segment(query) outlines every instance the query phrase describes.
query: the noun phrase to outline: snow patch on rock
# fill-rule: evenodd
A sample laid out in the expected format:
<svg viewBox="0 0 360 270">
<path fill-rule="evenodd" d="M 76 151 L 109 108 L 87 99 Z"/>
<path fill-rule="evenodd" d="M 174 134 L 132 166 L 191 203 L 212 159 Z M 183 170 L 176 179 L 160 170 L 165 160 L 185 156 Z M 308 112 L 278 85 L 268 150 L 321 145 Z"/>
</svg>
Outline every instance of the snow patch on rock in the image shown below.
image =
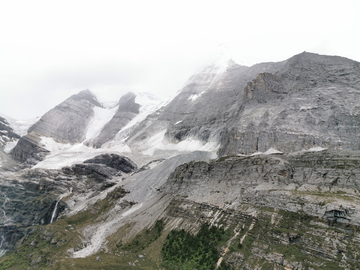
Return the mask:
<svg viewBox="0 0 360 270">
<path fill-rule="evenodd" d="M 165 129 L 148 139 L 142 152 L 145 155 L 153 155 L 156 150 L 167 150 L 183 152 L 201 151 L 212 152 L 216 152 L 220 145 L 216 142 L 210 142 L 204 143 L 198 140 L 193 139 L 189 138 L 178 143 L 171 143 L 166 139 L 165 134 L 167 130 Z"/>
<path fill-rule="evenodd" d="M 254 153 L 251 155 L 249 156 L 262 155 L 260 154 L 264 155 L 279 154 L 280 154 L 284 153 L 273 148 L 268 149 L 267 151 L 263 152 L 258 152 Z"/>
<path fill-rule="evenodd" d="M 315 147 L 311 148 L 305 151 L 308 152 L 317 152 L 326 150 L 327 148 L 318 147 Z"/>
<path fill-rule="evenodd" d="M 101 131 L 105 124 L 109 122 L 112 119 L 116 112 L 118 107 L 116 106 L 110 109 L 109 109 L 97 107 L 94 107 L 94 117 L 91 123 L 89 124 L 88 129 L 86 135 L 86 139 L 89 139 L 94 138 L 99 135 Z"/>
<path fill-rule="evenodd" d="M 19 140 L 12 140 L 14 141 L 10 141 L 5 144 L 4 148 L 4 152 L 9 154 L 11 151 L 16 145 L 18 141 Z"/>
<path fill-rule="evenodd" d="M 201 96 L 204 92 L 201 92 L 201 93 L 193 95 L 192 95 L 187 99 L 193 101 L 194 101 Z"/>
<path fill-rule="evenodd" d="M 52 153 L 45 158 L 45 159 L 34 166 L 33 168 L 54 169 L 60 169 L 66 166 L 70 166 L 77 163 L 81 163 L 87 159 L 89 159 L 101 154 L 108 153 L 120 153 L 131 152 L 130 148 L 126 144 L 120 145 L 114 145 L 113 147 L 96 149 L 87 146 L 82 143 L 76 144 L 75 145 L 59 143 L 48 137 L 41 137 L 41 143 L 44 147 L 46 149 Z"/>
</svg>

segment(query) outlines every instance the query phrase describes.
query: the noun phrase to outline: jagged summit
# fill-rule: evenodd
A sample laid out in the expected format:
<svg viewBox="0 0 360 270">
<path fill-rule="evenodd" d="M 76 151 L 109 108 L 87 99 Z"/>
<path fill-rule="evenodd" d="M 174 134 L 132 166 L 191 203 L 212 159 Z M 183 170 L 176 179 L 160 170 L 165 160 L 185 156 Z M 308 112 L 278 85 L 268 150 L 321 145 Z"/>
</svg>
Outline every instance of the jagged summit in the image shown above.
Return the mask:
<svg viewBox="0 0 360 270">
<path fill-rule="evenodd" d="M 236 66 L 238 66 L 232 58 L 230 49 L 224 44 L 220 44 L 209 56 L 208 62 L 201 68 L 196 71 L 187 81 L 184 86 L 191 84 L 201 84 L 210 86 L 218 80 L 221 76 L 221 75 L 225 73 L 227 69 Z"/>
<path fill-rule="evenodd" d="M 95 106 L 102 107 L 103 107 L 102 103 L 99 102 L 98 99 L 95 94 L 93 94 L 90 90 L 86 89 L 81 91 L 77 94 L 72 95 L 69 99 L 78 100 L 85 100 L 89 102 Z"/>
</svg>

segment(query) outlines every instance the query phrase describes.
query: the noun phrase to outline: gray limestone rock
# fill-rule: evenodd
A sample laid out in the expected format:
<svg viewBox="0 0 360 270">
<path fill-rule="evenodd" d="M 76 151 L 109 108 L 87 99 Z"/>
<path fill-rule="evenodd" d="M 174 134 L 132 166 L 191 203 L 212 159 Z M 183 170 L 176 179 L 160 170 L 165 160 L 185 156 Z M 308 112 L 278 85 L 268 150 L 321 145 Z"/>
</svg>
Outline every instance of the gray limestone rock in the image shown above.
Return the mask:
<svg viewBox="0 0 360 270">
<path fill-rule="evenodd" d="M 332 190 L 333 194 L 341 190 L 356 191 L 360 186 L 360 157 L 359 152 L 331 151 L 322 151 L 318 152 L 301 152 L 290 154 L 259 155 L 245 157 L 233 156 L 223 157 L 216 160 L 185 163 L 177 167 L 171 174 L 160 190 L 166 193 L 174 194 L 198 201 L 204 201 L 215 204 L 221 204 L 225 201 L 235 201 L 252 205 L 283 209 L 287 211 L 304 211 L 313 216 L 323 215 L 326 209 L 322 207 L 321 200 L 315 194 Z M 285 190 L 297 190 L 301 190 L 307 194 L 314 194 L 314 198 L 297 196 Z M 327 198 L 337 197 L 329 193 Z M 360 222 L 353 219 L 354 223 Z"/>
<path fill-rule="evenodd" d="M 21 137 L 16 146 L 12 149 L 11 153 L 14 159 L 18 160 L 19 161 L 34 165 L 35 164 L 39 161 L 45 158 L 45 156 L 49 154 L 50 152 L 44 148 L 40 146 L 40 134 L 35 133 L 37 132 L 34 132 L 30 133 L 25 136 Z"/>
<path fill-rule="evenodd" d="M 71 170 L 71 173 L 75 175 L 82 176 L 92 177 L 96 179 L 97 181 L 101 182 L 105 180 L 106 178 L 110 178 L 110 179 L 115 176 L 120 176 L 121 174 L 118 170 L 114 169 L 102 164 L 95 164 L 89 163 L 91 164 L 76 164 L 71 166 L 71 168 L 66 167 L 62 169 L 65 173 L 69 173 Z"/>
</svg>

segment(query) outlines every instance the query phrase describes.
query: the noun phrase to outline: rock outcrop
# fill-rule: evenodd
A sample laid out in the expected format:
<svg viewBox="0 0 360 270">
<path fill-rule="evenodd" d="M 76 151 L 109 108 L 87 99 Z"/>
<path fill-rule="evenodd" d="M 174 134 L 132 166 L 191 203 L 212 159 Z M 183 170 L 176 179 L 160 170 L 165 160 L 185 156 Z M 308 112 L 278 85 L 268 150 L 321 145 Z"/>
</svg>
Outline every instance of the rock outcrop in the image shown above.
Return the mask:
<svg viewBox="0 0 360 270">
<path fill-rule="evenodd" d="M 355 190 L 360 186 L 360 172 L 359 167 L 360 163 L 359 152 L 345 152 L 319 151 L 317 152 L 306 152 L 290 154 L 259 155 L 247 157 L 239 157 L 235 156 L 223 157 L 209 162 L 205 161 L 185 163 L 176 168 L 167 181 L 160 189 L 164 192 L 186 197 L 191 200 L 220 205 L 224 202 L 282 209 L 286 211 L 305 211 L 308 215 L 317 216 L 323 216 L 327 210 L 341 206 L 351 208 L 357 205 L 351 203 L 353 195 L 357 198 Z M 360 208 L 356 208 L 356 213 L 352 218 L 351 223 L 360 225 Z M 342 196 L 337 196 L 337 194 L 349 194 Z"/>
<path fill-rule="evenodd" d="M 113 168 L 124 173 L 130 173 L 135 171 L 138 167 L 133 161 L 126 157 L 115 154 L 102 154 L 91 159 L 85 160 L 84 163 L 102 164 L 107 166 L 108 167 Z"/>
<path fill-rule="evenodd" d="M 101 182 L 106 181 L 106 179 L 112 179 L 113 177 L 120 176 L 123 174 L 128 174 L 132 173 L 136 171 L 138 167 L 133 161 L 126 157 L 115 154 L 103 154 L 90 159 L 84 161 L 83 164 L 75 164 L 70 167 L 65 167 L 61 170 L 66 174 L 84 176 L 96 179 L 96 181 Z"/>
</svg>

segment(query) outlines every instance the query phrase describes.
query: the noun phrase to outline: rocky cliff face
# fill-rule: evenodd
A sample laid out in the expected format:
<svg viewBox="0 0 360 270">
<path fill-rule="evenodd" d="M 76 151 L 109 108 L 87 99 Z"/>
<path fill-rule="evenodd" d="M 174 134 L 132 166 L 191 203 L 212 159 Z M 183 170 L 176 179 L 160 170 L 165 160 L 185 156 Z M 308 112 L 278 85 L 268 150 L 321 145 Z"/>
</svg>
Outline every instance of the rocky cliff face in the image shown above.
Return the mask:
<svg viewBox="0 0 360 270">
<path fill-rule="evenodd" d="M 360 69 L 360 64 L 345 58 L 323 56 L 307 53 L 303 53 L 288 60 L 282 69 L 274 73 L 261 73 L 244 88 L 245 101 L 239 112 L 239 117 L 226 127 L 221 137 L 222 142 L 219 154 L 263 152 L 272 147 L 285 152 L 297 151 L 318 146 L 338 149 L 359 150 L 359 142 L 356 135 L 359 128 L 358 116 L 359 112 L 359 105 L 354 101 L 359 94 L 359 83 L 357 79 Z"/>
<path fill-rule="evenodd" d="M 307 152 L 292 154 L 259 155 L 248 157 L 229 156 L 208 162 L 192 162 L 181 165 L 171 174 L 166 184 L 162 187 L 165 192 L 187 197 L 188 199 L 220 205 L 224 202 L 231 202 L 240 205 L 246 204 L 259 207 L 263 206 L 280 209 L 287 211 L 303 211 L 312 216 L 323 216 L 325 212 L 331 208 L 336 208 L 340 206 L 357 209 L 351 221 L 352 224 L 360 225 L 360 213 L 356 201 L 358 200 L 357 193 L 359 185 L 359 152 L 344 152 L 320 151 L 318 152 Z M 344 196 L 336 196 L 337 192 Z"/>
</svg>

